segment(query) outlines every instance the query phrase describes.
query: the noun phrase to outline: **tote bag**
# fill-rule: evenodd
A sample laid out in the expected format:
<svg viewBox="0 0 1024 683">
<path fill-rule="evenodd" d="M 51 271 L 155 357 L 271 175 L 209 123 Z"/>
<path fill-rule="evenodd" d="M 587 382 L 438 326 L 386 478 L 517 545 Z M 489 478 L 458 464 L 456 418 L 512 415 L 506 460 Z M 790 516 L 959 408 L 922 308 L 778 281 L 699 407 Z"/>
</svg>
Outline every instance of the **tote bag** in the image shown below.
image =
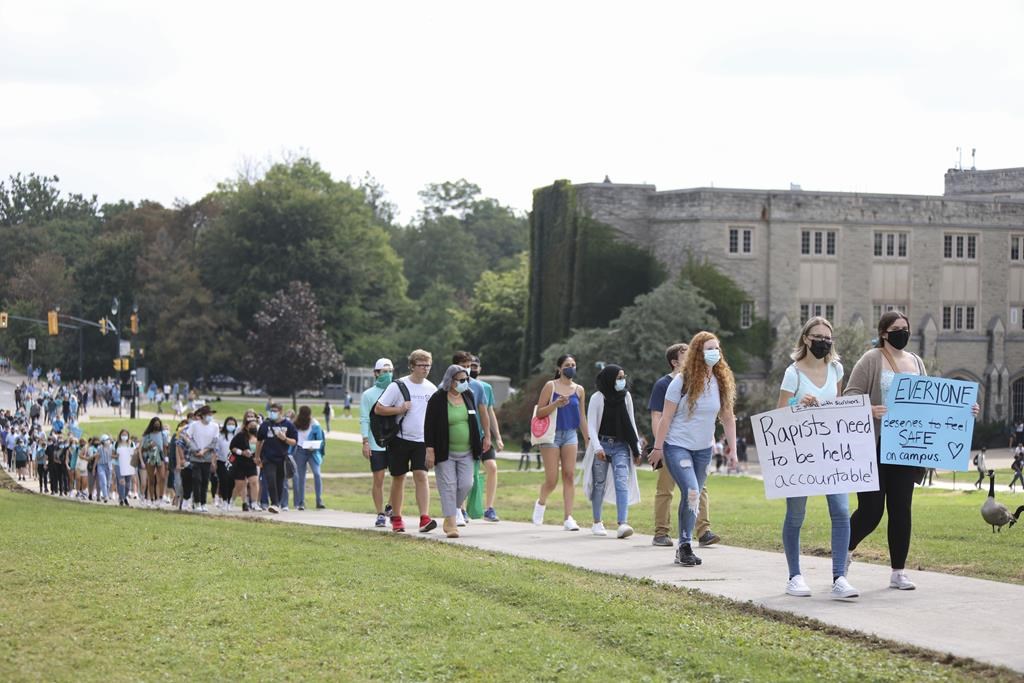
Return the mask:
<svg viewBox="0 0 1024 683">
<path fill-rule="evenodd" d="M 543 444 L 549 444 L 553 443 L 556 429 L 557 415 L 557 409 L 553 411 L 548 415 L 544 417 L 537 417 L 537 406 L 534 406 L 533 415 L 530 422 L 530 432 L 531 444 L 535 446 Z"/>
</svg>

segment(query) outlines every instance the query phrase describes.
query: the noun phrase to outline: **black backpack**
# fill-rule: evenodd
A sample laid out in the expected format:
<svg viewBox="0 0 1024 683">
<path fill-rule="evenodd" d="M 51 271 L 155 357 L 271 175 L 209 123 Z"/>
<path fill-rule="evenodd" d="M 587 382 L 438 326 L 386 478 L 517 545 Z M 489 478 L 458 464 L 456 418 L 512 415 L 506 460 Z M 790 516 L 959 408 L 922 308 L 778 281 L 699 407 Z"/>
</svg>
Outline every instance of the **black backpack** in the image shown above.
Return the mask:
<svg viewBox="0 0 1024 683">
<path fill-rule="evenodd" d="M 377 413 L 376 408 L 379 403 L 379 399 L 371 411 L 370 420 L 370 429 L 375 441 L 380 447 L 385 448 L 400 432 L 404 415 L 391 415 L 385 416 Z M 404 382 L 397 380 L 392 381 L 398 385 L 404 401 L 410 401 L 411 397 L 408 389 Z"/>
</svg>

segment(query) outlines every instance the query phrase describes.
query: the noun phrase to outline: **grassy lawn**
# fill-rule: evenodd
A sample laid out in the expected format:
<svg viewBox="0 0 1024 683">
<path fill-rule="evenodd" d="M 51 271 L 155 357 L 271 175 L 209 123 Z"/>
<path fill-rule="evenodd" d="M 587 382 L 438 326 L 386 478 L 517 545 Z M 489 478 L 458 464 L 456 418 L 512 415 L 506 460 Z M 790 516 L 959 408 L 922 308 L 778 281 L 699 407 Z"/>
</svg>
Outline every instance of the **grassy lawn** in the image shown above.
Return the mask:
<svg viewBox="0 0 1024 683">
<path fill-rule="evenodd" d="M 7 547 L 19 549 L 0 562 L 0 679 L 5 681 L 237 680 L 653 680 L 922 681 L 1019 680 L 1007 671 L 943 663 L 913 650 L 852 635 L 813 630 L 800 620 L 769 617 L 755 610 L 706 595 L 529 560 L 385 534 L 119 510 L 0 490 L 0 528 Z M 391 576 L 401 576 L 401 590 L 394 590 Z"/>
<path fill-rule="evenodd" d="M 919 489 L 914 494 L 914 532 L 907 566 L 911 569 L 922 569 L 1024 584 L 1024 564 L 1019 560 L 1024 554 L 1024 526 L 993 535 L 978 511 L 988 492 Z M 730 545 L 782 552 L 781 530 L 785 509 L 784 500 L 769 501 L 764 498 L 763 484 L 759 480 L 743 477 L 712 476 L 708 484 L 713 529 Z M 529 521 L 542 477 L 537 471 L 525 473 L 510 471 L 500 474 L 496 508 L 503 519 Z M 806 555 L 830 556 L 830 523 L 824 498 L 810 500 L 802 536 L 802 552 Z M 359 512 L 373 512 L 369 480 L 329 480 L 325 485 L 325 502 L 331 507 Z M 642 503 L 630 509 L 630 522 L 640 533 L 653 533 L 654 473 L 640 471 Z M 854 560 L 884 564 L 888 563 L 885 517 L 882 525 L 857 548 Z M 574 516 L 582 526 L 591 524 L 590 504 L 577 486 Z M 560 485 L 548 500 L 547 523 L 561 520 L 562 497 Z M 998 498 L 1012 508 L 1024 503 L 1024 493 L 1004 493 Z M 436 491 L 432 481 L 431 506 L 433 515 L 440 514 Z M 614 506 L 605 505 L 605 519 L 614 521 Z M 407 482 L 406 501 L 413 501 L 411 482 Z M 856 509 L 856 497 L 851 495 L 851 510 Z"/>
</svg>

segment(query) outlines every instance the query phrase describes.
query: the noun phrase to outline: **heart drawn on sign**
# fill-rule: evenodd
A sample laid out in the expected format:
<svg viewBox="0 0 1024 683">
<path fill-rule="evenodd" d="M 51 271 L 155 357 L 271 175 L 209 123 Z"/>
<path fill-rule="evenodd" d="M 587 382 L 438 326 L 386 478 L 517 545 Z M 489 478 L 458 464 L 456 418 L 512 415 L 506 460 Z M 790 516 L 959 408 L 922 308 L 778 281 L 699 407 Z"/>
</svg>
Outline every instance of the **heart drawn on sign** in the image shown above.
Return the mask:
<svg viewBox="0 0 1024 683">
<path fill-rule="evenodd" d="M 956 459 L 962 452 L 964 448 L 964 443 L 951 443 L 947 443 L 947 447 L 953 458 Z"/>
</svg>

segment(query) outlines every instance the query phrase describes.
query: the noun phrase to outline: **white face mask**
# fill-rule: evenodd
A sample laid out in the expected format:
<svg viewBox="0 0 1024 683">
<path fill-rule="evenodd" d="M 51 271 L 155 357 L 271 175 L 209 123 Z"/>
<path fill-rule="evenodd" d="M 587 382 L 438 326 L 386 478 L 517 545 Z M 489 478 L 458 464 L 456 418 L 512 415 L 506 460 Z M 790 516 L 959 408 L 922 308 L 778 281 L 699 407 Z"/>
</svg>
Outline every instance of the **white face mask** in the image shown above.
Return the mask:
<svg viewBox="0 0 1024 683">
<path fill-rule="evenodd" d="M 622 379 L 616 379 L 615 384 L 615 391 L 624 391 L 626 387 L 626 381 L 623 377 Z"/>
<path fill-rule="evenodd" d="M 122 435 L 119 439 L 123 442 L 127 442 L 128 440 L 128 436 L 126 435 Z"/>
</svg>

